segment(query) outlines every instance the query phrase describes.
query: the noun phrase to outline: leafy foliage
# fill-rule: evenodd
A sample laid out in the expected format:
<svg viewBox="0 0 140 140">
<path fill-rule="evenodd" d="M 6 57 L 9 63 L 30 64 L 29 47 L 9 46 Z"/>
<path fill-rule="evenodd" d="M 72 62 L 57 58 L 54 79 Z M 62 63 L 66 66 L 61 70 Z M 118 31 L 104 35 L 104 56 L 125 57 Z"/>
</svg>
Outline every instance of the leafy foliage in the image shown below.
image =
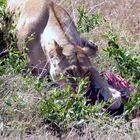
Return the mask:
<svg viewBox="0 0 140 140">
<path fill-rule="evenodd" d="M 88 82 L 86 79 L 82 80 L 83 79 L 75 79 L 77 80 L 79 84 L 78 83 L 77 93 L 75 93 L 72 89 L 70 85 L 69 85 L 63 89 L 55 88 L 52 89 L 45 94 L 45 98 L 44 98 L 40 101 L 39 108 L 41 115 L 45 119 L 52 125 L 54 126 L 54 125 L 61 129 L 61 130 L 65 130 L 72 122 L 76 122 L 76 124 L 80 124 L 84 122 L 88 122 L 90 117 L 94 116 L 94 114 L 98 112 L 103 106 L 103 104 L 96 104 L 96 106 L 90 106 L 92 105 L 86 106 L 85 105 L 85 98 L 84 96 L 85 92 Z"/>
<path fill-rule="evenodd" d="M 114 69 L 118 72 L 124 77 L 130 81 L 138 85 L 139 87 L 140 85 L 139 81 L 140 77 L 140 55 L 138 54 L 134 54 L 130 53 L 130 52 L 127 48 L 122 46 L 118 44 L 118 38 L 117 34 L 115 34 L 111 31 L 110 31 L 106 33 L 103 37 L 107 39 L 108 41 L 108 47 L 103 50 L 108 54 L 108 56 L 116 61 L 116 65 Z"/>
<path fill-rule="evenodd" d="M 89 16 L 88 15 L 84 8 L 81 8 L 81 6 L 78 10 L 79 14 L 79 18 L 77 19 L 79 19 L 77 23 L 77 28 L 79 32 L 88 32 L 96 26 L 97 26 L 101 24 L 103 20 L 101 15 L 98 11 L 96 14 Z"/>
<path fill-rule="evenodd" d="M 1 0 L 0 1 L 0 51 L 2 51 L 2 49 L 5 43 L 4 41 L 4 37 L 3 28 L 5 27 L 3 27 L 5 24 L 5 22 L 7 18 L 7 14 L 5 12 L 5 2 Z"/>
<path fill-rule="evenodd" d="M 120 75 L 124 77 L 131 82 L 135 84 L 135 86 L 136 90 L 130 96 L 130 100 L 129 102 L 125 104 L 126 111 L 130 116 L 130 112 L 135 109 L 136 109 L 140 110 L 140 88 L 139 90 L 140 84 L 140 54 L 133 54 L 128 50 L 129 49 L 118 44 L 118 38 L 117 34 L 113 33 L 113 30 L 111 30 L 107 32 L 103 37 L 108 40 L 108 47 L 104 49 L 104 50 L 109 57 L 110 58 L 116 62 L 115 71 L 117 71 Z"/>
<path fill-rule="evenodd" d="M 16 72 L 22 72 L 25 68 L 27 64 L 26 54 L 21 53 L 16 47 L 15 29 L 15 27 L 16 25 L 9 20 L 9 14 L 5 12 L 5 8 L 6 2 L 5 0 L 0 0 L 0 5 L 1 3 L 0 10 L 0 22 L 1 26 L 0 31 L 0 56 L 6 52 L 6 56 L 2 57 L 0 57 L 0 75 L 3 75 L 5 72 L 6 68 L 8 68 L 12 67 L 15 71 Z"/>
</svg>

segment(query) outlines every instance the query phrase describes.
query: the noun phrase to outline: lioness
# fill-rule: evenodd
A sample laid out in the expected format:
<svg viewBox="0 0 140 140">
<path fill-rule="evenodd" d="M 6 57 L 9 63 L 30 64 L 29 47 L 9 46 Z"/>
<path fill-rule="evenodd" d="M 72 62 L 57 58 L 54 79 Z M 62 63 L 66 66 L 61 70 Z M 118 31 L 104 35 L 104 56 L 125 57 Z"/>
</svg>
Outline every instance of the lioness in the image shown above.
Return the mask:
<svg viewBox="0 0 140 140">
<path fill-rule="evenodd" d="M 113 98 L 113 104 L 108 108 L 112 109 L 116 109 L 120 107 L 121 103 L 121 93 L 113 88 L 101 77 L 99 73 L 92 65 L 88 56 L 84 50 L 80 47 L 77 45 L 62 44 L 61 46 L 54 40 L 50 40 L 46 48 L 44 47 L 45 52 L 46 50 L 46 54 L 50 62 L 50 72 L 55 81 L 56 80 L 57 80 L 58 75 L 60 72 L 65 75 L 69 75 L 69 76 L 85 78 L 85 77 L 89 77 L 89 79 L 92 85 L 99 88 L 100 90 L 101 88 L 100 93 L 104 99 L 104 101 L 108 101 L 109 98 Z M 71 86 L 75 86 L 76 82 L 72 81 L 73 85 Z"/>
<path fill-rule="evenodd" d="M 53 78 L 56 79 L 58 75 L 61 71 L 63 74 L 67 74 L 71 76 L 84 78 L 85 77 L 89 77 L 92 84 L 93 84 L 101 89 L 101 94 L 104 98 L 105 102 L 106 100 L 107 102 L 108 98 L 113 97 L 113 103 L 110 108 L 114 109 L 118 108 L 121 104 L 121 93 L 109 86 L 108 84 L 100 75 L 97 70 L 93 67 L 88 56 L 89 56 L 87 52 L 84 48 L 80 47 L 80 45 L 74 41 L 74 39 L 72 35 L 71 36 L 67 36 L 66 32 L 64 32 L 65 28 L 66 28 L 64 24 L 64 27 L 59 25 L 63 25 L 59 19 L 55 9 L 57 9 L 57 5 L 53 4 L 49 6 L 49 15 L 48 22 L 42 34 L 41 35 L 41 42 L 43 50 L 45 53 L 50 62 L 50 72 Z M 72 34 L 71 28 L 68 30 L 70 34 L 71 32 Z"/>
<path fill-rule="evenodd" d="M 16 35 L 18 42 L 18 48 L 23 51 L 23 48 L 28 48 L 29 66 L 32 70 L 32 73 L 37 75 L 46 73 L 46 71 L 49 71 L 49 67 L 48 62 L 42 50 L 40 41 L 41 37 L 41 34 L 48 23 L 48 19 L 50 15 L 49 11 L 49 7 L 53 6 L 53 2 L 49 0 L 8 0 L 7 3 L 7 11 L 8 11 L 13 15 L 17 14 L 16 13 L 20 14 L 20 16 L 14 16 L 14 21 L 15 19 L 17 24 L 16 29 Z M 58 19 L 60 24 L 59 25 L 60 29 L 61 27 L 63 28 L 63 32 L 65 32 L 65 36 L 72 42 L 79 45 L 79 46 L 84 47 L 85 51 L 91 56 L 91 55 L 95 55 L 98 49 L 96 45 L 91 42 L 86 40 L 87 39 L 80 38 L 80 36 L 75 27 L 74 23 L 67 12 L 62 8 L 55 4 L 54 11 L 54 15 L 56 15 Z M 63 41 L 63 38 L 58 33 L 58 38 Z M 51 24 L 50 27 L 54 28 L 55 24 L 54 22 L 52 26 Z M 31 41 L 30 36 L 32 36 L 32 40 Z"/>
<path fill-rule="evenodd" d="M 90 81 L 102 90 L 101 94 L 106 102 L 111 96 L 113 99 L 113 103 L 110 108 L 115 109 L 120 107 L 121 103 L 121 97 L 120 92 L 114 89 L 101 77 L 96 69 L 92 67 L 92 65 L 89 59 L 89 56 L 95 54 L 97 50 L 97 46 L 84 39 L 82 39 L 77 31 L 75 26 L 72 20 L 67 12 L 61 7 L 48 0 L 13 0 L 8 2 L 7 10 L 9 9 L 10 12 L 16 12 L 17 6 L 18 1 L 23 2 L 19 8 L 21 13 L 19 18 L 17 22 L 16 34 L 18 41 L 18 49 L 22 50 L 21 42 L 26 42 L 25 47 L 29 48 L 28 49 L 29 63 L 29 67 L 33 67 L 33 72 L 38 73 L 45 74 L 49 67 L 47 65 L 49 61 L 50 67 L 50 73 L 55 80 L 59 72 L 70 75 L 76 77 L 86 77 L 86 76 L 90 77 Z M 28 40 L 32 34 L 34 38 L 29 41 Z"/>
</svg>

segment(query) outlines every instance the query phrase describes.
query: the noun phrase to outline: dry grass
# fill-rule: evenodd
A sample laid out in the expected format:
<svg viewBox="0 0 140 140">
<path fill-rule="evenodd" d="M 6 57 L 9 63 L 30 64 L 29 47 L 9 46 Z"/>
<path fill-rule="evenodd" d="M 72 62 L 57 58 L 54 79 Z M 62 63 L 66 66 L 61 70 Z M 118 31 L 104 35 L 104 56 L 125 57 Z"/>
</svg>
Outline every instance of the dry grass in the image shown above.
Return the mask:
<svg viewBox="0 0 140 140">
<path fill-rule="evenodd" d="M 89 1 L 83 0 L 66 0 L 68 1 L 61 0 L 59 1 L 57 0 L 57 4 L 58 3 L 65 7 L 66 9 L 70 13 L 76 24 L 78 20 L 78 10 L 77 12 L 78 7 L 84 7 L 88 13 L 89 15 L 94 14 L 98 11 L 100 12 L 104 19 L 104 22 L 98 27 L 96 27 L 88 33 L 85 33 L 81 35 L 93 41 L 97 44 L 99 48 L 99 52 L 97 58 L 93 60 L 93 64 L 97 66 L 99 70 L 104 70 L 110 66 L 111 66 L 110 61 L 109 61 L 105 59 L 109 59 L 103 54 L 102 48 L 106 47 L 107 45 L 107 41 L 105 41 L 102 37 L 102 35 L 110 29 L 108 27 L 111 22 L 113 30 L 118 34 L 119 38 L 119 42 L 123 45 L 127 47 L 129 46 L 131 49 L 131 51 L 135 52 L 140 53 L 140 18 L 139 14 L 140 8 L 140 1 L 138 0 L 88 0 Z"/>
<path fill-rule="evenodd" d="M 67 140 L 115 140 L 113 139 L 122 140 L 140 140 L 140 127 L 133 131 L 131 131 L 130 123 L 125 121 L 124 118 L 120 119 L 116 121 L 111 118 L 102 118 L 94 119 L 94 121 L 88 125 L 83 126 L 84 135 L 80 135 L 74 127 L 60 138 L 52 135 L 50 131 L 46 131 L 47 126 L 41 125 L 41 120 L 37 110 L 38 102 L 41 98 L 41 94 L 35 90 L 34 91 L 34 86 L 37 81 L 32 77 L 26 79 L 24 76 L 20 75 L 7 71 L 7 75 L 0 76 L 0 105 L 4 112 L 4 120 L 2 121 L 0 120 L 0 133 L 1 135 L 0 140 L 60 140 L 58 139 Z M 100 37 L 107 31 L 108 22 L 111 22 L 114 29 L 119 35 L 120 39 L 119 41 L 123 44 L 126 44 L 134 46 L 133 51 L 140 52 L 139 46 L 140 44 L 140 18 L 139 14 L 140 10 L 140 0 L 89 0 L 53 0 L 55 1 L 63 6 L 71 15 L 76 24 L 78 18 L 78 14 L 77 10 L 79 6 L 84 6 L 89 15 L 94 13 L 99 10 L 103 16 L 105 20 L 101 26 L 97 27 L 88 33 L 81 34 L 91 40 L 92 40 L 101 48 L 105 46 L 107 45 L 107 42 Z M 104 62 L 105 56 L 101 55 L 102 51 L 100 50 L 99 55 L 95 62 L 97 66 L 101 65 L 99 69 L 103 69 L 108 66 L 107 62 Z M 18 96 L 19 99 L 16 100 L 11 107 L 8 108 L 4 103 L 5 102 L 3 99 L 7 100 L 12 96 Z M 24 107 L 20 107 L 19 104 L 23 101 Z"/>
<path fill-rule="evenodd" d="M 140 127 L 136 127 L 132 132 L 132 128 L 129 121 L 128 123 L 123 117 L 117 119 L 100 115 L 97 116 L 99 117 L 93 118 L 89 118 L 89 120 L 93 120 L 88 124 L 85 124 L 82 128 L 83 132 L 80 131 L 74 127 L 75 122 L 72 123 L 74 124 L 70 124 L 71 129 L 60 137 L 56 137 L 59 135 L 54 133 L 53 134 L 51 130 L 48 131 L 48 126 L 41 123 L 42 119 L 40 117 L 38 113 L 38 102 L 42 97 L 41 93 L 36 91 L 34 87 L 38 80 L 35 78 L 31 76 L 26 77 L 20 74 L 16 74 L 12 72 L 13 71 L 9 69 L 5 75 L 0 77 L 0 93 L 1 97 L 0 104 L 4 116 L 3 121 L 0 121 L 0 131 L 1 133 L 0 140 L 95 140 L 113 140 L 117 138 L 117 140 L 139 140 L 139 135 Z M 8 101 L 8 97 L 10 99 L 15 96 L 17 97 L 15 101 L 12 102 L 12 106 L 6 105 L 5 102 Z M 44 82 L 45 86 L 47 82 Z M 45 88 L 43 89 L 46 90 Z"/>
<path fill-rule="evenodd" d="M 118 33 L 121 40 L 127 42 L 128 44 L 132 44 L 138 47 L 140 44 L 140 19 L 139 13 L 140 9 L 140 1 L 138 0 L 112 0 L 114 1 L 106 0 L 91 0 L 87 1 L 83 0 L 74 0 L 76 1 L 70 0 L 66 0 L 68 1 L 62 1 L 61 3 L 63 6 L 64 4 L 69 13 L 73 13 L 71 15 L 75 22 L 77 22 L 78 18 L 77 14 L 78 16 L 77 10 L 79 6 L 83 6 L 85 8 L 89 15 L 92 14 L 93 14 L 97 11 L 100 11 L 106 22 L 101 26 L 94 29 L 89 33 L 86 35 L 85 36 L 93 40 L 97 43 L 97 45 L 101 47 L 105 46 L 105 43 L 101 37 L 102 33 L 104 33 L 107 29 L 108 23 L 111 22 L 114 29 Z"/>
</svg>

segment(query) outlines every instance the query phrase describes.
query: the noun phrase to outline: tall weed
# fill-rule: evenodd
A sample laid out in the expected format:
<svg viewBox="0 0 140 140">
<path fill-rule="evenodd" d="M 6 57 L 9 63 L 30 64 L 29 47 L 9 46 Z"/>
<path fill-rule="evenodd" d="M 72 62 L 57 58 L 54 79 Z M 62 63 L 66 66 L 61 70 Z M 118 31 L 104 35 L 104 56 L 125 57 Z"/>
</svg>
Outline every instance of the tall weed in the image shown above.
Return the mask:
<svg viewBox="0 0 140 140">
<path fill-rule="evenodd" d="M 79 15 L 77 24 L 77 28 L 79 32 L 83 33 L 84 32 L 88 32 L 95 27 L 101 24 L 103 20 L 103 19 L 100 13 L 98 12 L 90 16 L 88 14 L 85 10 L 84 8 L 80 7 L 79 6 L 78 11 Z"/>
</svg>

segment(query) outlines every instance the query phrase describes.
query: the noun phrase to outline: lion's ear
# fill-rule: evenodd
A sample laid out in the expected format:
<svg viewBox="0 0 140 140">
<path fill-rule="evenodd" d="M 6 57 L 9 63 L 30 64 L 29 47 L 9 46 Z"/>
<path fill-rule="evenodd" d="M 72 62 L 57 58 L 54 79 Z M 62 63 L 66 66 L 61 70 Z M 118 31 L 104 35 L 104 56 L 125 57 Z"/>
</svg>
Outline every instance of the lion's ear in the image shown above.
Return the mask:
<svg viewBox="0 0 140 140">
<path fill-rule="evenodd" d="M 64 47 L 64 45 L 62 46 L 63 50 L 63 52 L 62 53 L 66 56 L 71 56 L 75 55 L 76 51 L 74 46 L 70 44 L 69 45 L 65 45 Z"/>
<path fill-rule="evenodd" d="M 58 43 L 54 40 L 52 39 L 49 43 L 49 53 L 50 51 L 55 53 L 60 56 L 62 55 L 62 47 L 60 47 Z"/>
</svg>

